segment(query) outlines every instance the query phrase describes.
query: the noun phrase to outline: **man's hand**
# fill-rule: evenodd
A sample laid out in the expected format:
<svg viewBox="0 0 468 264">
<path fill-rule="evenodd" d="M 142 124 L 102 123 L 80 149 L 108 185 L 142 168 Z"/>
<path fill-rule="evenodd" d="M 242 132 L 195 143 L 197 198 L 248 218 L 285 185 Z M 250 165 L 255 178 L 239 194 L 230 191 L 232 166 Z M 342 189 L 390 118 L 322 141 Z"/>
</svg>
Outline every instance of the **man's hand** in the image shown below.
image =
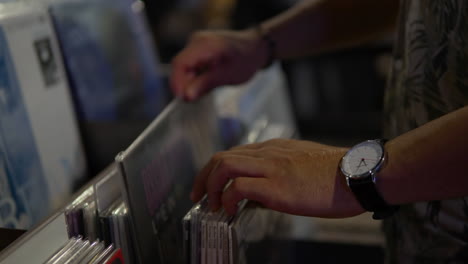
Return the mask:
<svg viewBox="0 0 468 264">
<path fill-rule="evenodd" d="M 196 33 L 192 36 L 186 48 L 177 55 L 172 62 L 171 87 L 176 96 L 180 97 L 187 101 L 192 101 L 197 99 L 217 86 L 232 84 L 240 84 L 250 79 L 259 68 L 264 65 L 268 55 L 266 45 L 254 29 L 242 31 L 204 31 Z"/>
<path fill-rule="evenodd" d="M 347 217 L 356 215 L 364 212 L 347 185 L 344 176 L 339 172 L 338 165 L 341 158 L 345 153 L 347 149 L 318 144 L 313 142 L 294 140 L 275 139 L 262 143 L 253 144 L 237 147 L 228 151 L 217 153 L 201 171 L 195 180 L 192 196 L 193 201 L 198 201 L 204 194 L 208 193 L 209 204 L 214 211 L 223 205 L 229 214 L 234 214 L 237 209 L 237 203 L 243 199 L 253 200 L 271 209 L 293 214 L 321 217 Z M 231 178 L 233 181 L 223 193 L 225 186 Z"/>
</svg>

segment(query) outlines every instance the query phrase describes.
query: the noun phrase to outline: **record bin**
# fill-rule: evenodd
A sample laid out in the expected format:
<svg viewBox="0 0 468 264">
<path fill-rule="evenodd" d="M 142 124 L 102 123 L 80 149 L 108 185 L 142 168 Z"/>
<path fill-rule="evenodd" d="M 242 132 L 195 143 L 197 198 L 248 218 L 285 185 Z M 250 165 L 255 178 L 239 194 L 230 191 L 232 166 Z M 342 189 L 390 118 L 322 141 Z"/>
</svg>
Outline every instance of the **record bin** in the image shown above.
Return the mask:
<svg viewBox="0 0 468 264">
<path fill-rule="evenodd" d="M 182 253 L 184 249 L 184 237 L 182 219 L 192 206 L 188 198 L 193 177 L 200 168 L 215 152 L 237 144 L 258 142 L 280 137 L 286 138 L 298 137 L 286 91 L 286 83 L 279 64 L 259 73 L 248 83 L 235 87 L 225 87 L 196 103 L 187 104 L 175 99 L 163 111 L 127 149 L 122 151 L 110 165 L 77 193 L 67 205 L 45 221 L 28 232 L 0 253 L 0 263 L 43 263 L 67 243 L 71 237 L 89 238 L 88 247 L 94 241 L 104 241 L 107 247 L 111 242 L 120 248 L 125 263 L 186 263 L 187 258 Z M 257 243 L 268 237 L 269 233 L 274 233 L 275 223 L 271 219 L 283 220 L 282 216 L 267 210 L 251 209 L 244 210 L 255 212 L 241 229 L 247 234 L 261 226 L 270 226 L 255 236 L 248 238 L 241 238 L 243 248 L 250 242 Z M 236 253 L 234 263 L 249 263 L 248 252 Z"/>
</svg>

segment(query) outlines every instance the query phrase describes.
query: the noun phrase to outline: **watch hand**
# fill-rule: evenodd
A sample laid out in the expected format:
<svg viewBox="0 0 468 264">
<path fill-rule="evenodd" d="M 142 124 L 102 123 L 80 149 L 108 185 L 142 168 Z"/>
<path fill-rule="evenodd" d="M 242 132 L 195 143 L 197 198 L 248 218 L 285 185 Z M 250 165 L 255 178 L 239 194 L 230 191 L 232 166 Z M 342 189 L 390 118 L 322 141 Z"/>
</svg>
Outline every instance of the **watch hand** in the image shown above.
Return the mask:
<svg viewBox="0 0 468 264">
<path fill-rule="evenodd" d="M 365 162 L 363 158 L 362 157 L 357 167 L 356 168 L 355 174 L 358 170 L 359 170 L 361 166 L 364 166 L 362 164 L 367 167 L 367 164 Z"/>
<path fill-rule="evenodd" d="M 364 158 L 361 158 L 361 159 L 357 167 L 359 168 L 363 165 L 360 164 L 362 164 L 367 167 L 367 165 Z"/>
</svg>

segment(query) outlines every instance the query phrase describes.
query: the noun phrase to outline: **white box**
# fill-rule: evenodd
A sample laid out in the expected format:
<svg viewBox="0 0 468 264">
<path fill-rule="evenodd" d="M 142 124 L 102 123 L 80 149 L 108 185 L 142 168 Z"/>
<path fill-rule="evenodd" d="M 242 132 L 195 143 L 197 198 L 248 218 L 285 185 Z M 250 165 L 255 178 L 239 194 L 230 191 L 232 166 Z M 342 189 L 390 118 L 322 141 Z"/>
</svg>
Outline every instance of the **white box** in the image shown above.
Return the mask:
<svg viewBox="0 0 468 264">
<path fill-rule="evenodd" d="M 72 102 L 59 48 L 47 10 L 34 9 L 20 4 L 9 4 L 7 8 L 0 9 L 0 118 L 2 162 L 0 169 L 0 176 L 9 186 L 10 192 L 1 191 L 0 196 L 0 226 L 27 228 L 41 220 L 68 200 L 76 184 L 81 181 L 85 175 L 86 167 L 82 145 L 80 139 Z M 8 201 L 10 208 L 2 207 Z"/>
</svg>

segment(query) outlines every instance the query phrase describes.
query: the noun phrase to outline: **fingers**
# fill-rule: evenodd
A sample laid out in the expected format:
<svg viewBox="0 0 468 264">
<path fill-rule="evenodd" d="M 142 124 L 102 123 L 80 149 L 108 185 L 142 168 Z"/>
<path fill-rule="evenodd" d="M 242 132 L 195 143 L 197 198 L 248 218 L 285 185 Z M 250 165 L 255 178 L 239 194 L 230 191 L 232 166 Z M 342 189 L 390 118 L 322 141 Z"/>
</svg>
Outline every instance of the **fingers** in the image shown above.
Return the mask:
<svg viewBox="0 0 468 264">
<path fill-rule="evenodd" d="M 220 84 L 219 70 L 221 65 L 226 61 L 226 44 L 213 34 L 200 33 L 194 35 L 191 39 L 189 45 L 179 54 L 175 57 L 172 63 L 172 70 L 170 78 L 171 87 L 175 95 L 182 98 L 187 101 L 192 101 L 214 88 Z"/>
<path fill-rule="evenodd" d="M 226 183 L 231 179 L 238 177 L 265 177 L 273 168 L 275 164 L 271 164 L 271 160 L 277 160 L 283 156 L 289 156 L 289 150 L 279 148 L 275 145 L 281 144 L 285 144 L 286 140 L 271 140 L 266 142 L 246 145 L 233 148 L 231 150 L 215 154 L 209 162 L 204 167 L 200 172 L 195 179 L 191 195 L 191 199 L 196 202 L 200 200 L 206 192 L 211 190 L 211 197 L 214 197 L 214 207 L 219 206 L 219 198 Z"/>
<path fill-rule="evenodd" d="M 237 211 L 239 202 L 245 199 L 258 202 L 262 204 L 270 203 L 266 200 L 270 198 L 274 198 L 268 194 L 272 191 L 268 184 L 268 180 L 264 178 L 258 178 L 238 177 L 232 182 L 222 195 L 222 203 L 226 211 L 230 215 L 234 215 Z"/>
<path fill-rule="evenodd" d="M 253 158 L 261 156 L 251 153 L 254 151 L 228 151 L 216 153 L 211 159 L 201 170 L 198 174 L 194 181 L 194 185 L 191 193 L 191 197 L 192 201 L 197 202 L 203 197 L 206 192 L 207 184 L 207 180 L 211 173 L 220 173 L 220 170 L 218 170 L 218 167 L 222 162 L 224 167 L 229 167 L 228 163 L 239 162 L 241 165 L 242 161 L 242 155 L 244 159 L 251 157 Z M 226 168 L 221 168 L 221 171 L 226 170 Z M 228 158 L 231 161 L 227 161 Z"/>
<path fill-rule="evenodd" d="M 195 58 L 190 61 L 190 59 L 184 59 L 187 61 L 181 62 L 173 62 L 174 67 L 170 77 L 171 87 L 175 95 L 182 98 L 187 101 L 192 101 L 207 93 L 207 92 L 220 85 L 222 85 L 223 73 L 221 70 L 223 58 L 217 57 L 211 58 Z"/>
<path fill-rule="evenodd" d="M 197 99 L 216 87 L 222 85 L 221 78 L 222 74 L 216 66 L 211 65 L 202 71 L 205 71 L 193 78 L 191 82 L 187 85 L 182 93 L 183 99 L 187 101 L 192 101 Z"/>
<path fill-rule="evenodd" d="M 209 67 L 209 61 L 197 61 L 200 59 L 193 59 L 196 61 L 191 61 L 190 59 L 184 58 L 184 54 L 180 54 L 180 59 L 177 59 L 172 63 L 173 67 L 170 78 L 170 82 L 171 88 L 174 94 L 179 97 L 186 99 L 188 88 L 201 74 L 208 75 L 205 73 Z"/>
<path fill-rule="evenodd" d="M 205 31 L 196 33 L 192 36 L 186 48 L 179 54 L 175 58 L 172 63 L 172 71 L 170 80 L 172 89 L 175 94 L 187 101 L 192 101 L 197 99 L 209 91 L 218 86 L 229 84 L 239 84 L 246 81 L 252 77 L 259 67 L 258 59 L 258 39 L 256 35 L 251 33 L 231 31 Z"/>
<path fill-rule="evenodd" d="M 218 161 L 212 160 L 215 158 L 212 158 L 201 170 L 195 178 L 190 197 L 192 201 L 197 202 L 203 197 L 206 192 L 206 187 L 205 183 L 206 179 L 211 172 L 215 166 L 218 166 Z"/>
<path fill-rule="evenodd" d="M 207 192 L 211 209 L 216 210 L 221 206 L 221 198 L 225 185 L 232 179 L 239 177 L 245 177 L 260 178 L 270 173 L 271 167 L 266 165 L 265 161 L 258 158 L 246 156 L 227 154 L 228 152 L 215 155 L 196 177 L 192 193 L 192 197 L 194 201 L 198 201 Z"/>
</svg>

